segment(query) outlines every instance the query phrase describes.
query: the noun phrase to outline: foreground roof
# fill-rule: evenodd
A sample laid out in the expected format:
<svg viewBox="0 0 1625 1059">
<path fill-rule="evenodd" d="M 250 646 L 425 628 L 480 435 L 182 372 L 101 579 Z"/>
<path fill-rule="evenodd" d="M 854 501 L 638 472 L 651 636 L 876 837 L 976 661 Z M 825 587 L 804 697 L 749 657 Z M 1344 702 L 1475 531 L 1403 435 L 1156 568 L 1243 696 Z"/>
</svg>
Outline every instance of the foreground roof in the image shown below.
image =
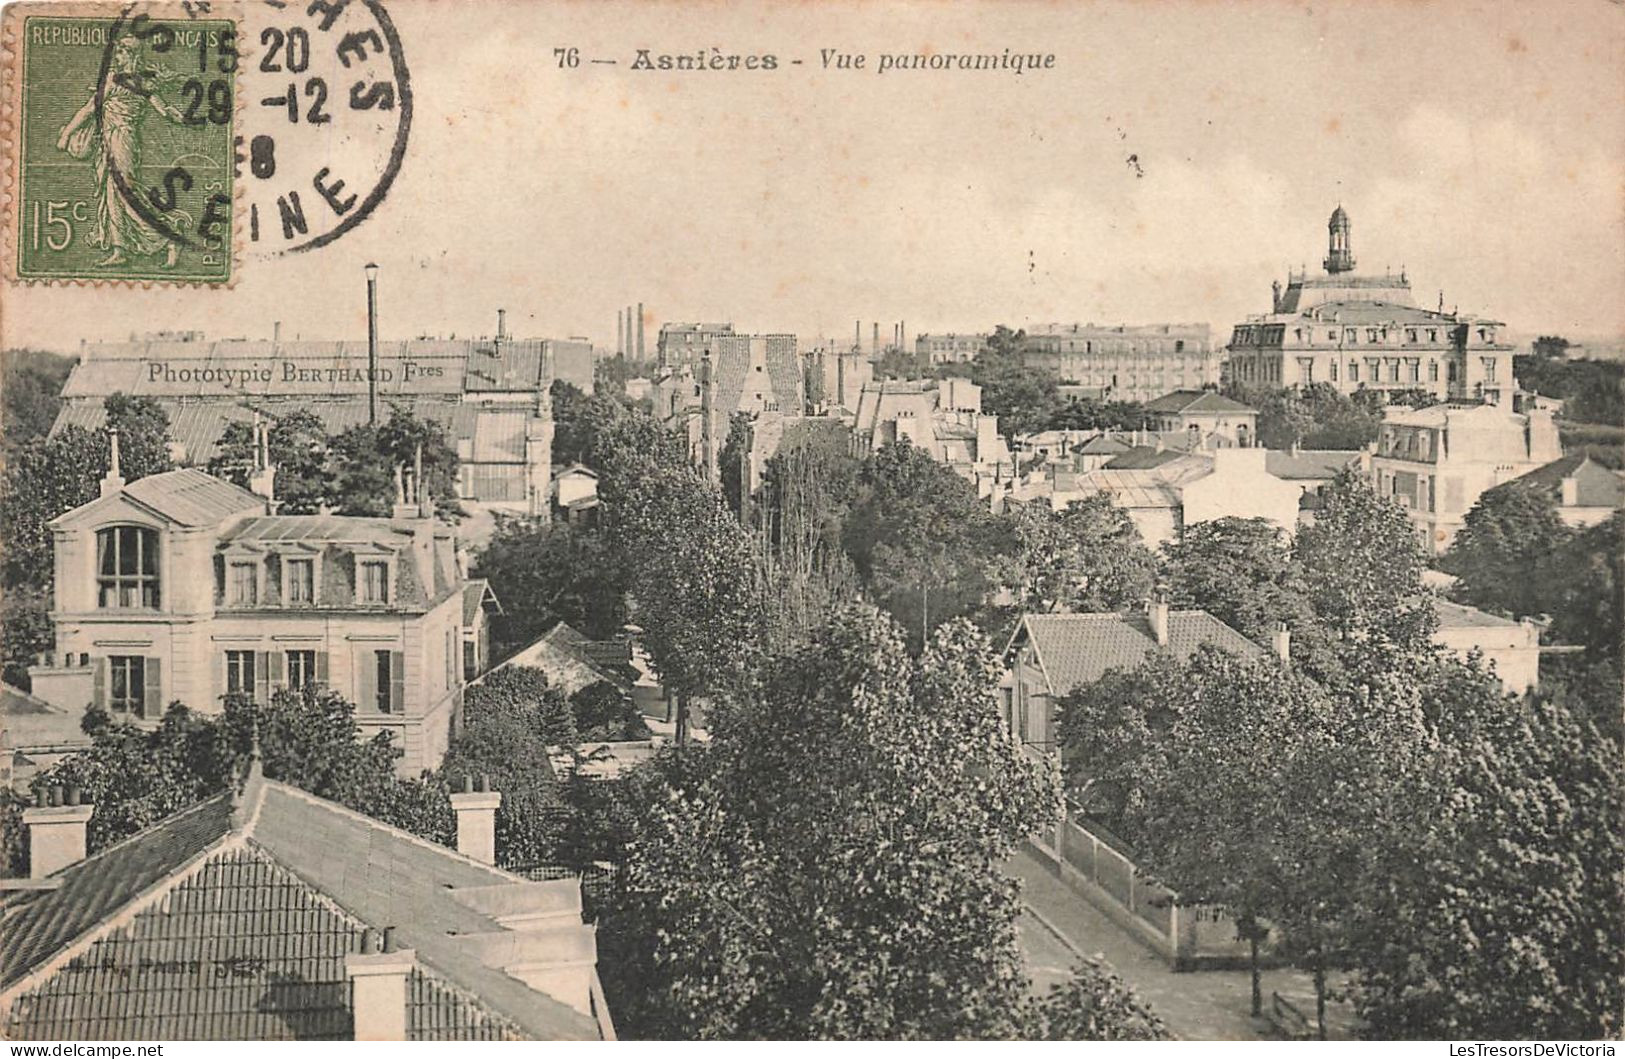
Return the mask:
<svg viewBox="0 0 1625 1059">
<path fill-rule="evenodd" d="M 353 1035 L 345 961 L 362 929 L 393 927 L 401 948 L 415 950 L 417 967 L 408 981 L 409 1039 L 598 1039 L 599 1022 L 517 976 L 546 966 L 589 967 L 596 959 L 592 927 L 581 924 L 579 883 L 574 879 L 531 882 L 281 783 L 260 779 L 255 770 L 239 795 L 222 794 L 55 874 L 56 889 L 17 892 L 0 905 L 0 997 L 6 1037 L 17 1039 L 342 1039 Z"/>
<path fill-rule="evenodd" d="M 232 483 L 215 477 L 195 468 L 184 468 L 147 476 L 125 484 L 117 493 L 92 500 L 59 516 L 52 524 L 76 520 L 99 509 L 119 503 L 118 497 L 128 498 L 178 525 L 189 527 L 212 526 L 231 516 L 245 512 L 265 512 L 265 499 Z"/>
<path fill-rule="evenodd" d="M 1218 619 L 1202 610 L 1170 610 L 1168 617 L 1168 642 L 1165 648 L 1158 645 L 1146 613 L 1031 614 L 1024 617 L 1011 642 L 1012 647 L 1026 639 L 1032 643 L 1053 694 L 1062 695 L 1099 679 L 1109 670 L 1135 669 L 1153 652 L 1162 648 L 1183 662 L 1206 644 L 1248 658 L 1264 656 L 1263 649 Z"/>
</svg>

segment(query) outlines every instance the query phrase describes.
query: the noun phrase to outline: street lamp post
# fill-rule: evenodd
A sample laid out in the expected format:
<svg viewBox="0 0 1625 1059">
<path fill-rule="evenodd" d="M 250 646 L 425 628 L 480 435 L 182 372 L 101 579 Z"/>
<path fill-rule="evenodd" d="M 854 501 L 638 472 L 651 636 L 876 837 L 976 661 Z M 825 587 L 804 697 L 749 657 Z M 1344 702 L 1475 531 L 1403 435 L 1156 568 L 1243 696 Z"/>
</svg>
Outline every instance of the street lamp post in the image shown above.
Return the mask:
<svg viewBox="0 0 1625 1059">
<path fill-rule="evenodd" d="M 377 380 L 378 368 L 377 345 L 377 309 L 376 286 L 378 265 L 369 262 L 364 268 L 367 284 L 368 350 L 368 375 L 369 425 L 376 426 L 377 418 Z"/>
</svg>

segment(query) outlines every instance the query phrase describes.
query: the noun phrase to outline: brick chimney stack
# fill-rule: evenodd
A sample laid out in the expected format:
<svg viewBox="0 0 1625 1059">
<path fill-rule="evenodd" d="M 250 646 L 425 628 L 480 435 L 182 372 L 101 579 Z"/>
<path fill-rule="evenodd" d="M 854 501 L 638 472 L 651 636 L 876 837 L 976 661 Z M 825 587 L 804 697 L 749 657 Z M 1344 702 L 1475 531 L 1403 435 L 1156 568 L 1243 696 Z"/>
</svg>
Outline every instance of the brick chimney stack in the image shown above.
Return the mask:
<svg viewBox="0 0 1625 1059">
<path fill-rule="evenodd" d="M 90 804 L 82 804 L 79 788 L 57 786 L 41 794 L 40 805 L 23 810 L 22 821 L 28 833 L 30 846 L 30 877 L 36 879 L 44 878 L 85 858 L 87 848 L 87 826 L 95 808 Z"/>
<path fill-rule="evenodd" d="M 352 984 L 353 1006 L 353 1036 L 356 1041 L 405 1041 L 407 1034 L 407 981 L 416 964 L 415 950 L 396 948 L 392 926 L 381 933 L 369 928 L 362 933 L 360 952 L 348 954 L 345 959 L 345 973 Z"/>
<path fill-rule="evenodd" d="M 490 789 L 489 777 L 482 775 L 476 783 L 472 776 L 464 776 L 462 791 L 452 793 L 450 798 L 456 821 L 456 847 L 459 852 L 473 859 L 489 864 L 495 864 L 495 815 L 501 803 L 501 794 Z"/>
</svg>

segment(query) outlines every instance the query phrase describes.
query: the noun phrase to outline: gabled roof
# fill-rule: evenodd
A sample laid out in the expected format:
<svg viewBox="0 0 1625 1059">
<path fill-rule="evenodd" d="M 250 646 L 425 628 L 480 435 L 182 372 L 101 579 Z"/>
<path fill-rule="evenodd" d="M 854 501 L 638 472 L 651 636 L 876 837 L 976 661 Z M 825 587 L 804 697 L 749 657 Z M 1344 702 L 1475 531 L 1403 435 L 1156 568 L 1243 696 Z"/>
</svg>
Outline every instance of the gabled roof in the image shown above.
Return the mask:
<svg viewBox="0 0 1625 1059">
<path fill-rule="evenodd" d="M 4 1035 L 16 1039 L 68 1038 L 271 1039 L 350 1036 L 349 991 L 344 965 L 361 927 L 393 927 L 400 948 L 415 950 L 417 969 L 408 982 L 408 1026 L 411 1039 L 598 1039 L 598 1022 L 521 978 L 551 968 L 590 968 L 596 959 L 593 928 L 582 923 L 579 884 L 575 878 L 534 883 L 257 774 L 257 767 L 239 795 L 222 794 L 56 874 L 59 888 L 16 893 L 4 903 Z"/>
<path fill-rule="evenodd" d="M 631 665 L 630 646 L 619 641 L 593 641 L 561 620 L 539 638 L 501 663 L 493 672 L 508 666 L 528 666 L 540 669 L 546 674 L 550 683 L 568 694 L 599 681 L 606 681 L 627 689 L 637 680 L 637 672 Z"/>
<path fill-rule="evenodd" d="M 488 602 L 495 606 L 500 614 L 501 605 L 491 588 L 488 580 L 481 578 L 467 581 L 463 589 L 463 627 L 472 627 L 476 622 L 482 607 Z"/>
<path fill-rule="evenodd" d="M 1517 628 L 1520 623 L 1473 607 L 1441 599 L 1433 599 L 1433 605 L 1441 630 L 1465 628 Z"/>
<path fill-rule="evenodd" d="M 1134 669 L 1159 647 L 1146 614 L 1109 612 L 1081 614 L 1032 614 L 1025 616 L 1010 642 L 1011 649 L 1025 639 L 1032 643 L 1053 695 L 1065 695 L 1076 688 L 1096 681 L 1109 670 Z M 1201 647 L 1208 644 L 1247 658 L 1264 656 L 1263 649 L 1218 619 L 1201 610 L 1170 611 L 1168 617 L 1168 642 L 1165 649 L 1183 662 Z"/>
<path fill-rule="evenodd" d="M 1256 413 L 1255 409 L 1210 390 L 1176 390 L 1145 404 L 1145 411 L 1155 413 Z"/>
<path fill-rule="evenodd" d="M 1592 461 L 1587 453 L 1570 454 L 1529 472 L 1511 481 L 1550 493 L 1560 499 L 1564 480 L 1571 477 L 1576 481 L 1578 507 L 1617 508 L 1625 504 L 1625 482 L 1614 472 Z"/>
<path fill-rule="evenodd" d="M 265 510 L 265 499 L 233 484 L 192 467 L 147 476 L 127 484 L 118 492 L 98 498 L 69 511 L 52 521 L 52 525 L 63 524 L 93 517 L 98 511 L 130 500 L 170 522 L 185 527 L 211 526 L 239 513 Z"/>
<path fill-rule="evenodd" d="M 21 751 L 32 756 L 88 746 L 92 740 L 82 731 L 80 714 L 53 705 L 8 684 L 0 684 L 0 754 Z"/>
</svg>

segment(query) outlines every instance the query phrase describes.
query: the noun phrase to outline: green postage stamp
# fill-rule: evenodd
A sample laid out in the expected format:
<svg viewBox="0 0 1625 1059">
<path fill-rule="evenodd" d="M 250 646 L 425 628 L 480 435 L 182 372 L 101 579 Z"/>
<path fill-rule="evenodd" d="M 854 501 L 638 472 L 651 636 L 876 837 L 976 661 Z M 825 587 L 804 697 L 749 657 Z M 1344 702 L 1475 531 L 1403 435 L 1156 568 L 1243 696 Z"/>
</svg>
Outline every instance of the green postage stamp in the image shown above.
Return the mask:
<svg viewBox="0 0 1625 1059">
<path fill-rule="evenodd" d="M 77 2 L 12 4 L 4 13 L 8 162 L 7 272 L 20 281 L 94 281 L 226 285 L 234 279 L 234 140 L 237 117 L 237 23 L 204 3 L 144 5 Z"/>
</svg>

